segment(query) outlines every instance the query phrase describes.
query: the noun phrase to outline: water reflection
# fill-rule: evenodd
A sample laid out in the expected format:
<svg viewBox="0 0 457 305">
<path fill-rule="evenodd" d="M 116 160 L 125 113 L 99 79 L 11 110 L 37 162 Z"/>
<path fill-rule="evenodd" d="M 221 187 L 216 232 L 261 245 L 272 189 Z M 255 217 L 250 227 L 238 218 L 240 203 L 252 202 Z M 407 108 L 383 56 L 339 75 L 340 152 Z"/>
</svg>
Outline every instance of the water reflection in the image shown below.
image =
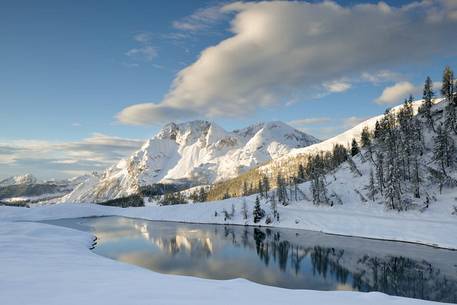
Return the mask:
<svg viewBox="0 0 457 305">
<path fill-rule="evenodd" d="M 118 217 L 104 217 L 53 221 L 51 223 L 92 231 L 98 236 L 98 243 L 94 251 L 101 255 L 147 268 L 161 273 L 188 275 L 216 279 L 244 278 L 263 284 L 296 289 L 380 291 L 394 295 L 446 302 L 457 302 L 457 252 L 437 249 L 418 245 L 333 236 L 313 232 L 292 230 L 230 226 L 204 225 L 156 222 Z"/>
</svg>

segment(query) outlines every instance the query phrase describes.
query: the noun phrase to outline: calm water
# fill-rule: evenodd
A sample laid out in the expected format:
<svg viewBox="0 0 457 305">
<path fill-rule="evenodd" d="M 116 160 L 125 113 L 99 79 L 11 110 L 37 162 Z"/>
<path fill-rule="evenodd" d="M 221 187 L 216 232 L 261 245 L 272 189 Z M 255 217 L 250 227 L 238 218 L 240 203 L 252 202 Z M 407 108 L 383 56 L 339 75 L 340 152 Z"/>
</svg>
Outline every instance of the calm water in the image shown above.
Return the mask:
<svg viewBox="0 0 457 305">
<path fill-rule="evenodd" d="M 244 278 L 261 284 L 296 289 L 381 291 L 387 294 L 447 302 L 457 302 L 457 252 L 410 244 L 345 237 L 332 236 L 315 232 L 296 230 L 259 228 L 236 226 L 187 224 L 149 221 L 119 217 L 100 217 L 94 218 L 66 219 L 46 222 L 93 232 L 98 238 L 97 245 L 93 251 L 100 255 L 116 260 L 141 266 L 161 273 L 187 275 L 213 279 L 223 279 Z"/>
</svg>

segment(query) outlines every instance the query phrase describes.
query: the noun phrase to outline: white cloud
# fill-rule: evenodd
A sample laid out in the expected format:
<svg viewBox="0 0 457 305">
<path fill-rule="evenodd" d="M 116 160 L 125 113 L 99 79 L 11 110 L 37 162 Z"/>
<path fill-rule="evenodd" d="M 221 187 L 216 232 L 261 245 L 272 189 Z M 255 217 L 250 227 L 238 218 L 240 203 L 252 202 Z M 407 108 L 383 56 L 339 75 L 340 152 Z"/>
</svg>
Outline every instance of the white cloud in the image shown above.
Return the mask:
<svg viewBox="0 0 457 305">
<path fill-rule="evenodd" d="M 329 82 L 325 82 L 324 84 L 324 88 L 325 86 L 326 90 L 332 93 L 338 93 L 346 91 L 350 89 L 352 85 L 347 81 L 333 81 Z"/>
<path fill-rule="evenodd" d="M 133 48 L 129 50 L 125 53 L 126 56 L 139 59 L 142 59 L 149 62 L 153 60 L 157 55 L 157 49 L 153 47 L 148 45 L 141 47 L 137 48 Z"/>
<path fill-rule="evenodd" d="M 288 122 L 288 124 L 295 127 L 299 127 L 313 125 L 319 125 L 330 122 L 330 118 L 326 117 L 317 117 L 315 118 L 306 118 L 293 120 Z"/>
<path fill-rule="evenodd" d="M 364 72 L 362 73 L 361 78 L 362 81 L 367 81 L 376 85 L 381 83 L 388 82 L 397 81 L 401 81 L 403 77 L 398 73 L 392 71 L 386 70 L 381 70 L 372 73 Z"/>
<path fill-rule="evenodd" d="M 28 140 L 17 140 L 5 142 L 0 142 L 0 173 L 4 176 L 12 174 L 19 174 L 27 172 L 34 172 L 39 175 L 45 175 L 58 177 L 67 176 L 66 172 L 73 171 L 86 171 L 101 170 L 111 165 L 115 162 L 128 155 L 142 145 L 143 141 L 135 139 L 128 139 L 110 136 L 94 132 L 91 136 L 80 141 L 68 142 L 59 142 Z"/>
<path fill-rule="evenodd" d="M 178 30 L 185 31 L 195 32 L 207 29 L 213 24 L 219 21 L 223 16 L 223 12 L 220 5 L 215 5 L 217 6 L 212 6 L 199 9 L 191 15 L 179 20 L 174 21 L 172 24 L 173 27 Z"/>
<path fill-rule="evenodd" d="M 375 101 L 378 104 L 398 104 L 402 102 L 406 98 L 410 95 L 416 95 L 420 90 L 420 88 L 415 86 L 412 83 L 405 81 L 394 84 L 395 85 L 385 88 L 382 93 Z"/>
<path fill-rule="evenodd" d="M 253 113 L 260 107 L 282 104 L 297 94 L 330 81 L 355 77 L 365 72 L 374 73 L 381 66 L 388 69 L 400 64 L 419 62 L 428 57 L 448 54 L 457 48 L 457 40 L 448 39 L 454 35 L 457 22 L 451 18 L 445 18 L 439 22 L 429 22 L 427 18 L 432 11 L 444 11 L 444 0 L 429 0 L 416 5 L 408 5 L 400 7 L 391 7 L 384 3 L 376 4 L 360 4 L 344 7 L 330 1 L 316 3 L 279 1 L 267 2 L 236 2 L 223 7 L 222 11 L 235 13 L 231 29 L 234 35 L 204 50 L 196 61 L 179 72 L 165 98 L 161 102 L 141 105 L 141 116 L 137 120 L 135 106 L 131 106 L 118 113 L 118 120 L 128 124 L 148 124 L 167 121 L 171 118 L 182 119 L 197 115 L 201 117 L 230 116 L 235 117 Z M 332 88 L 342 90 L 346 88 L 342 85 Z"/>
<path fill-rule="evenodd" d="M 153 34 L 149 32 L 142 32 L 135 34 L 133 37 L 134 40 L 140 43 L 147 44 L 151 42 L 153 38 Z"/>
</svg>

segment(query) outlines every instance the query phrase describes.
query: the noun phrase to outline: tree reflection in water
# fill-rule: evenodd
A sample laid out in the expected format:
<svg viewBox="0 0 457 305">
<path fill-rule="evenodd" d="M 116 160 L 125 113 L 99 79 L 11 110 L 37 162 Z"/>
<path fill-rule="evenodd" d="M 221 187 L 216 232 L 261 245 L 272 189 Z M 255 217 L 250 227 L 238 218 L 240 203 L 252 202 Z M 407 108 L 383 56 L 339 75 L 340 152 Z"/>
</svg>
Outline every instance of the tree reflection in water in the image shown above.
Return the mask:
<svg viewBox="0 0 457 305">
<path fill-rule="evenodd" d="M 279 287 L 324 290 L 347 289 L 363 291 L 379 291 L 393 295 L 445 302 L 457 302 L 457 252 L 430 248 L 424 246 L 326 235 L 316 232 L 254 227 L 209 225 L 155 222 L 117 217 L 49 221 L 53 223 L 92 231 L 98 236 L 98 244 L 94 251 L 107 257 L 134 264 L 159 272 L 194 276 L 217 279 L 245 278 L 260 283 Z"/>
</svg>

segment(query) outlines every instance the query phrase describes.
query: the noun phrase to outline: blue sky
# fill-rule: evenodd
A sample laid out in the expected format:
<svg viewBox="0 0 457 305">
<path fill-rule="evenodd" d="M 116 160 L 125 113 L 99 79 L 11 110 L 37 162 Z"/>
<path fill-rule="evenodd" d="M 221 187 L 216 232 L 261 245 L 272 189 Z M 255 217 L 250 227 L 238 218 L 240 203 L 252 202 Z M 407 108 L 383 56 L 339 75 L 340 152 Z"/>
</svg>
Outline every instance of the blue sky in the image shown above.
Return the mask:
<svg viewBox="0 0 457 305">
<path fill-rule="evenodd" d="M 378 6 L 376 1 L 345 1 L 324 5 L 318 0 L 307 6 L 301 2 L 280 4 L 274 3 L 238 3 L 201 1 L 0 1 L 0 99 L 2 128 L 0 132 L 0 177 L 31 172 L 42 178 L 70 176 L 94 169 L 100 170 L 138 147 L 144 139 L 153 136 L 165 122 L 200 118 L 213 120 L 229 130 L 260 121 L 281 120 L 321 138 L 332 136 L 364 119 L 400 102 L 409 93 L 419 96 L 421 84 L 427 75 L 439 82 L 444 65 L 457 66 L 456 44 L 447 38 L 456 24 L 457 8 L 451 0 L 436 0 L 427 4 L 409 1 L 389 1 Z M 398 32 L 413 39 L 401 41 L 394 34 Z M 315 31 L 302 37 L 302 28 Z M 395 26 L 383 29 L 386 20 Z M 425 46 L 422 35 L 431 37 Z M 381 99 L 384 89 L 393 87 Z M 360 6 L 367 3 L 377 4 L 367 7 Z"/>
</svg>

